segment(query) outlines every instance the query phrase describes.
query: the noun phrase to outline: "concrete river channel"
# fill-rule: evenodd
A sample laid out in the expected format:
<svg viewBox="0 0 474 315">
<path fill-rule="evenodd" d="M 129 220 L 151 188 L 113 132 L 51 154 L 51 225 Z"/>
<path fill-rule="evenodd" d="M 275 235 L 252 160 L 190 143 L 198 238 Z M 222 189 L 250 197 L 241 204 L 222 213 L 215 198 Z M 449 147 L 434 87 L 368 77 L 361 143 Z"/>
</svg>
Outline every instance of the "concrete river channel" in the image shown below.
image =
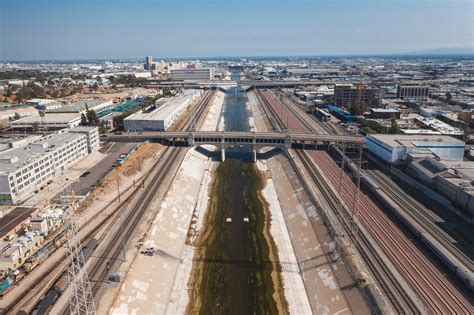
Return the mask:
<svg viewBox="0 0 474 315">
<path fill-rule="evenodd" d="M 266 314 L 287 313 L 287 305 L 283 292 L 283 286 L 276 246 L 270 234 L 270 215 L 267 204 L 261 192 L 265 184 L 264 174 L 259 171 L 254 163 L 249 163 L 250 153 L 241 148 L 229 148 L 226 153 L 226 160 L 217 167 L 212 184 L 209 207 L 206 214 L 204 227 L 198 238 L 190 287 L 194 288 L 190 293 L 190 302 L 187 309 L 187 314 Z M 246 106 L 247 97 L 240 87 L 228 89 L 224 103 L 225 130 L 230 131 L 248 131 L 248 114 Z"/>
</svg>

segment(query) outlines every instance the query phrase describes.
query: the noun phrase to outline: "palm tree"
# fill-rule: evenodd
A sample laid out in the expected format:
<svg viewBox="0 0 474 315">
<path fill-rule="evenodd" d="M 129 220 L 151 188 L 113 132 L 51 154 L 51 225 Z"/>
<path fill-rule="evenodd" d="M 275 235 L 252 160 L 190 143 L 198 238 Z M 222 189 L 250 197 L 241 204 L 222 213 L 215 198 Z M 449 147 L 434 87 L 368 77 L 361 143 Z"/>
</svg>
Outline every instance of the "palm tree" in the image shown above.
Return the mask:
<svg viewBox="0 0 474 315">
<path fill-rule="evenodd" d="M 44 120 L 45 112 L 43 111 L 39 111 L 39 115 L 41 120 L 42 126 L 43 131 L 45 129 Z"/>
</svg>

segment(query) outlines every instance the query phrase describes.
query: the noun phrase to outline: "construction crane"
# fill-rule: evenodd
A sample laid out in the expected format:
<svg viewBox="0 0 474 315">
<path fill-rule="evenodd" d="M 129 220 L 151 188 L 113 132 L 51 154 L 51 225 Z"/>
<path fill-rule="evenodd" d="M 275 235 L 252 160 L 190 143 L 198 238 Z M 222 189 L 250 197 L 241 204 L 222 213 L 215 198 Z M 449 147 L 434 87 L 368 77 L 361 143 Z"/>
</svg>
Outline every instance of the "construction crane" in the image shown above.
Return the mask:
<svg viewBox="0 0 474 315">
<path fill-rule="evenodd" d="M 68 268 L 67 272 L 71 291 L 69 301 L 70 313 L 77 315 L 82 314 L 91 315 L 96 314 L 96 311 L 88 275 L 85 266 L 85 260 L 83 255 L 82 248 L 77 232 L 77 226 L 75 218 L 76 198 L 74 192 L 68 194 L 67 209 L 65 212 L 64 218 L 67 240 Z M 68 185 L 67 192 L 71 191 Z"/>
<path fill-rule="evenodd" d="M 356 102 L 358 109 L 359 112 L 362 113 L 364 112 L 366 106 L 365 101 L 365 95 L 363 96 L 365 90 L 364 77 L 364 71 L 363 67 L 360 67 L 359 72 L 359 80 L 357 86 L 357 95 Z"/>
</svg>

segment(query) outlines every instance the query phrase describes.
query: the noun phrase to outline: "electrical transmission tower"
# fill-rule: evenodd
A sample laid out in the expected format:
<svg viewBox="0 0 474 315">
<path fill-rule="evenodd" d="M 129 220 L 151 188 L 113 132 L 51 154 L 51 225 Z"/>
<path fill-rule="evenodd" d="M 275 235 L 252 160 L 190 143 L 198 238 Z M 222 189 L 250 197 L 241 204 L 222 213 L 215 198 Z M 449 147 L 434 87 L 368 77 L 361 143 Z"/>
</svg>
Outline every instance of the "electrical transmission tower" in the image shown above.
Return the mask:
<svg viewBox="0 0 474 315">
<path fill-rule="evenodd" d="M 77 227 L 75 219 L 75 215 L 76 203 L 75 196 L 72 192 L 69 197 L 69 204 L 65 216 L 65 225 L 67 241 L 68 267 L 68 275 L 71 291 L 69 305 L 70 313 L 77 315 L 81 314 L 91 315 L 96 313 L 91 287 L 85 266 L 85 262 L 80 241 L 77 232 Z"/>
</svg>

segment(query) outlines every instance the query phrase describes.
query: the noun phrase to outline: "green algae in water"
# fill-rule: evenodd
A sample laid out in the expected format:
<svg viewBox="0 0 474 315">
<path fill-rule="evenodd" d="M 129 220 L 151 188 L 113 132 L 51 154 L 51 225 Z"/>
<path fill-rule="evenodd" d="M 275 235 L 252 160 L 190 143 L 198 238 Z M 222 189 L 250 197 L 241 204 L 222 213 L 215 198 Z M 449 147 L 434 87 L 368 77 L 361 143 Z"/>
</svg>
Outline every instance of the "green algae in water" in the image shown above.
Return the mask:
<svg viewBox="0 0 474 315">
<path fill-rule="evenodd" d="M 261 191 L 266 183 L 254 164 L 244 163 L 238 160 L 228 160 L 218 166 L 212 186 L 210 205 L 205 218 L 205 227 L 199 239 L 200 250 L 196 253 L 193 278 L 199 282 L 192 284 L 196 291 L 192 292 L 187 311 L 191 314 L 268 314 L 287 313 L 286 301 L 283 295 L 282 279 L 276 264 L 277 258 L 276 246 L 270 236 L 269 229 L 270 214 L 266 203 L 261 196 Z M 228 222 L 228 217 L 233 222 Z"/>
</svg>

